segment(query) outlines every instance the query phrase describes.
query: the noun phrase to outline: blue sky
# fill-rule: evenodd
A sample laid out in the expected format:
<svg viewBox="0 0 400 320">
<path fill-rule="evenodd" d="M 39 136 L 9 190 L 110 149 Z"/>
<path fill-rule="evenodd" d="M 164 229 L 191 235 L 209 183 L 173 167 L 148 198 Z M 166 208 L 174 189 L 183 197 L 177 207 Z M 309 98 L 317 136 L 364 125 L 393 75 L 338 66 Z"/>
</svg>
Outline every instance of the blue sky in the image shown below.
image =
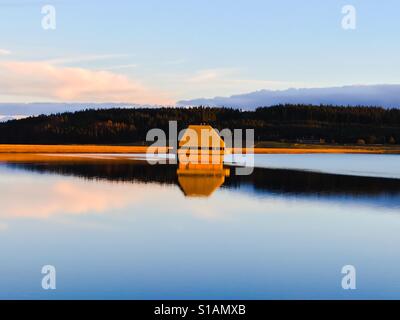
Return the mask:
<svg viewBox="0 0 400 320">
<path fill-rule="evenodd" d="M 115 1 L 76 0 L 22 1 L 0 0 L 0 102 L 73 101 L 173 103 L 177 100 L 228 95 L 263 89 L 276 89 L 335 86 L 358 84 L 396 84 L 400 73 L 400 42 L 398 38 L 400 27 L 400 2 L 393 0 L 363 0 L 343 1 L 333 0 L 275 1 L 261 0 L 233 1 L 221 0 L 207 1 L 181 0 Z M 352 4 L 357 9 L 357 26 L 355 30 L 342 30 L 342 6 Z M 57 30 L 43 30 L 41 9 L 44 4 L 52 4 L 56 10 Z"/>
</svg>

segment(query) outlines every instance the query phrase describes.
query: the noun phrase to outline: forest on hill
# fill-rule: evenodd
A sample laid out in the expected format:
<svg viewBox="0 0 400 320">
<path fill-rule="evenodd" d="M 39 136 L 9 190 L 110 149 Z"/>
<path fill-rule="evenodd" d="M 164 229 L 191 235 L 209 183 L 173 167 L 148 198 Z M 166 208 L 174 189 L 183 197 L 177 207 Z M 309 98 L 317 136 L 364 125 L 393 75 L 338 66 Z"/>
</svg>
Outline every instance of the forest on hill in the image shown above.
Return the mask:
<svg viewBox="0 0 400 320">
<path fill-rule="evenodd" d="M 201 107 L 191 108 L 150 108 L 86 110 L 82 111 L 61 113 L 52 115 L 45 115 L 0 123 L 0 143 L 29 144 L 132 144 L 145 141 L 148 130 L 155 128 L 160 128 L 168 132 L 168 121 L 175 119 L 178 123 L 178 129 L 184 129 L 190 124 L 206 123 L 218 129 L 255 129 L 255 137 L 257 141 L 275 141 L 296 142 L 319 141 L 328 143 L 355 144 L 393 144 L 400 143 L 400 109 L 386 109 L 378 107 L 347 107 L 323 105 L 319 106 L 305 105 L 276 105 L 278 106 L 258 108 L 254 111 L 242 111 L 237 109 Z"/>
</svg>

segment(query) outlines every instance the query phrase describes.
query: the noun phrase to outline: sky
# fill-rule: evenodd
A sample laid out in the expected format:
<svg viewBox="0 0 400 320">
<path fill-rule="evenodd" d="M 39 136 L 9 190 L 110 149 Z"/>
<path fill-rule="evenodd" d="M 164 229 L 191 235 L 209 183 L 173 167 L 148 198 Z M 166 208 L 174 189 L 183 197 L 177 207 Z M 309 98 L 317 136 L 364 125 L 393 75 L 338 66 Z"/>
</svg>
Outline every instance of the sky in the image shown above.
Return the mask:
<svg viewBox="0 0 400 320">
<path fill-rule="evenodd" d="M 17 102 L 117 102 L 173 105 L 179 100 L 239 94 L 263 89 L 280 90 L 291 88 L 314 88 L 349 85 L 398 84 L 400 71 L 400 42 L 398 37 L 400 28 L 400 2 L 396 0 L 306 0 L 300 1 L 290 0 L 206 0 L 149 0 L 145 1 L 129 0 L 100 1 L 92 0 L 0 0 L 0 103 Z M 342 7 L 351 4 L 356 10 L 356 28 L 349 30 L 342 29 Z M 44 30 L 41 21 L 46 15 L 41 12 L 43 5 L 52 5 L 56 11 L 56 30 Z"/>
</svg>

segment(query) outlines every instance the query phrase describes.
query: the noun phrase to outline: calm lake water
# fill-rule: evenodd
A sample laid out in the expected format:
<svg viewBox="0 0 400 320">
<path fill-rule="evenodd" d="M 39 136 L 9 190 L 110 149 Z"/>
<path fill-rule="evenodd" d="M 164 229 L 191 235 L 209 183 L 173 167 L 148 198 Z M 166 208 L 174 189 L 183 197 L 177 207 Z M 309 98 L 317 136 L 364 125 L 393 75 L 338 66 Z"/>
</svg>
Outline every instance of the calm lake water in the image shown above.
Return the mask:
<svg viewBox="0 0 400 320">
<path fill-rule="evenodd" d="M 257 155 L 255 161 L 257 166 L 251 176 L 235 176 L 233 167 L 227 177 L 178 176 L 175 165 L 149 165 L 139 162 L 98 162 L 0 163 L 0 253 L 0 298 L 35 299 L 41 298 L 192 299 L 319 299 L 400 298 L 400 168 L 398 155 Z M 344 291 L 341 286 L 342 266 L 355 265 L 357 272 L 357 290 Z M 57 272 L 57 290 L 45 292 L 41 286 L 43 265 L 54 265 Z"/>
</svg>

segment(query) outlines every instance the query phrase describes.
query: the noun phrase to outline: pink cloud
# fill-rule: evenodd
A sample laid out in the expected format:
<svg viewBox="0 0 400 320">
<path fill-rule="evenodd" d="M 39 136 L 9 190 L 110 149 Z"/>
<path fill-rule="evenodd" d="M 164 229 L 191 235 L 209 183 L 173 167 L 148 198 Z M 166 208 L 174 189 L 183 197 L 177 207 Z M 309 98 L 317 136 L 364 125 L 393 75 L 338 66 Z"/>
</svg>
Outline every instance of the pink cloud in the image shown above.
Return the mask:
<svg viewBox="0 0 400 320">
<path fill-rule="evenodd" d="M 28 62 L 6 61 L 0 63 L 0 79 L 1 95 L 7 95 L 23 97 L 34 97 L 38 99 L 45 100 L 65 102 L 120 102 L 150 104 L 172 104 L 173 102 L 163 92 L 151 89 L 145 86 L 139 82 L 131 79 L 126 76 L 108 71 L 95 71 L 82 68 L 72 67 L 65 67 L 54 65 L 48 62 Z"/>
</svg>

